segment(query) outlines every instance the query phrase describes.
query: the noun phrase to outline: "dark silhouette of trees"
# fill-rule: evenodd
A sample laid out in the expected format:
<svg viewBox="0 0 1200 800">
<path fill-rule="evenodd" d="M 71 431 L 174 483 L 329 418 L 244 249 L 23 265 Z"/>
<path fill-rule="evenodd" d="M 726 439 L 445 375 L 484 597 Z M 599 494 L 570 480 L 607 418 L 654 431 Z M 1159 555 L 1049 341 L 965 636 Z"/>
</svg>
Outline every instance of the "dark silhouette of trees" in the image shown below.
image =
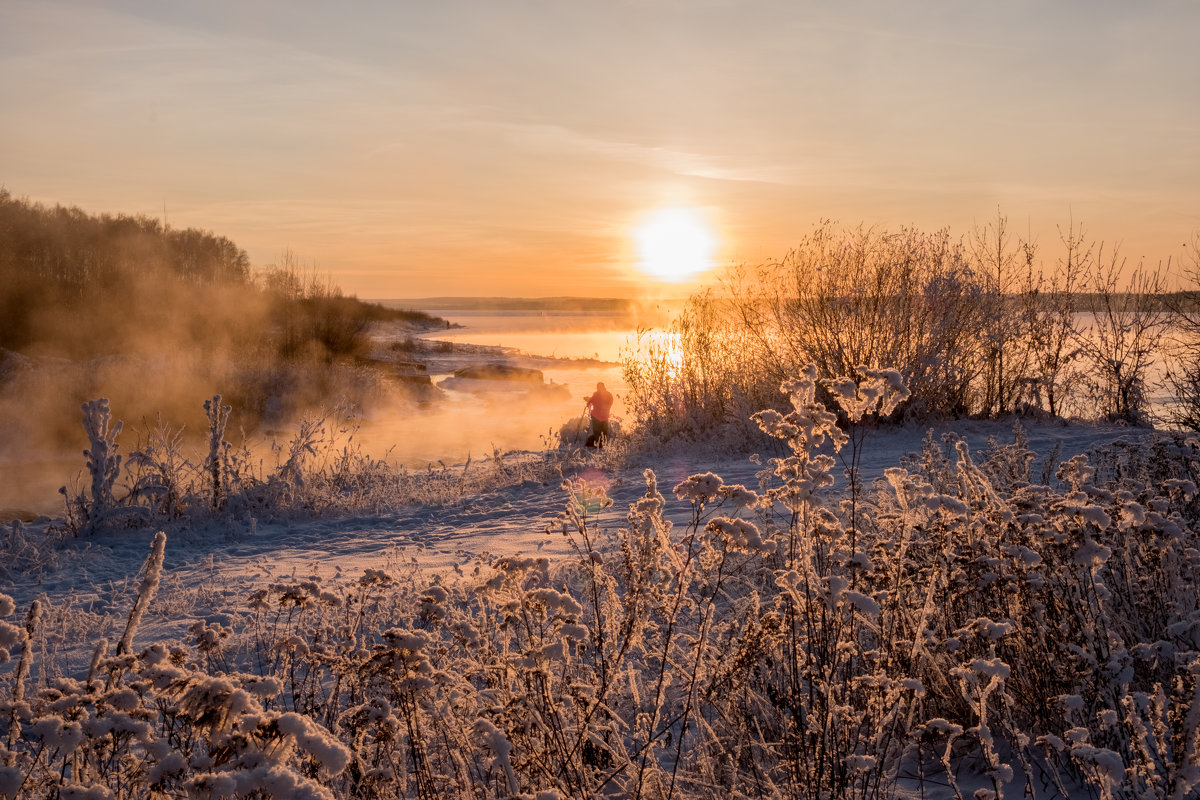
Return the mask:
<svg viewBox="0 0 1200 800">
<path fill-rule="evenodd" d="M 8 190 L 0 188 L 0 269 L 6 277 L 23 274 L 64 292 L 64 299 L 85 299 L 97 289 L 112 289 L 132 276 L 143 277 L 148 273 L 163 279 L 174 279 L 193 285 L 224 283 L 246 284 L 251 280 L 249 260 L 245 252 L 228 239 L 205 230 L 169 228 L 159 220 L 145 216 L 115 215 L 90 215 L 75 207 L 50 207 L 13 197 Z"/>
<path fill-rule="evenodd" d="M 100 316 L 119 310 L 127 317 L 162 314 L 164 303 L 182 313 L 175 303 L 183 291 L 216 288 L 245 290 L 253 284 L 248 255 L 227 238 L 196 229 L 171 229 L 152 217 L 123 215 L 90 215 L 75 207 L 47 206 L 14 197 L 8 190 L 0 188 L 0 319 L 0 347 L 17 350 L 45 341 L 74 353 L 91 341 L 94 347 L 115 343 L 113 337 L 103 337 L 103 343 L 92 338 Z M 72 329 L 88 331 L 84 336 L 73 335 Z"/>
<path fill-rule="evenodd" d="M 88 214 L 76 207 L 48 206 L 18 198 L 0 187 L 0 348 L 18 351 L 34 350 L 71 357 L 171 350 L 236 353 L 240 359 L 253 352 L 274 359 L 331 359 L 363 353 L 371 321 L 400 318 L 421 323 L 434 322 L 430 316 L 362 302 L 345 294 L 328 279 L 286 252 L 279 263 L 253 273 L 246 253 L 228 238 L 195 228 L 175 229 L 150 216 Z"/>
</svg>

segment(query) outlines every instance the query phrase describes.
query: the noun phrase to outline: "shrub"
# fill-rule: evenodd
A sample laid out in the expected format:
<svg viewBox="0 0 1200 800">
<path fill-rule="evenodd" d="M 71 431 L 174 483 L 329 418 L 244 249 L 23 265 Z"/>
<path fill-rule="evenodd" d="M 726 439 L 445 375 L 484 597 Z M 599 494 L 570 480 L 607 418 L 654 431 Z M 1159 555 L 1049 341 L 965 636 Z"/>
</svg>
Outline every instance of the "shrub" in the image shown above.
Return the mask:
<svg viewBox="0 0 1200 800">
<path fill-rule="evenodd" d="M 1076 415 L 1147 426 L 1155 414 L 1150 401 L 1168 327 L 1174 326 L 1168 381 L 1175 395 L 1166 420 L 1187 427 L 1195 422 L 1197 329 L 1195 291 L 1165 295 L 1163 269 L 1129 268 L 1121 257 L 1104 255 L 1074 223 L 1060 233 L 1064 254 L 1052 268 L 1041 268 L 1035 243 L 1011 238 L 1003 215 L 970 235 L 967 248 L 943 231 L 929 234 L 915 230 L 841 229 L 824 222 L 781 262 L 730 269 L 719 288 L 694 295 L 664 333 L 645 331 L 623 360 L 629 406 L 640 431 L 653 442 L 683 436 L 750 448 L 764 446 L 760 436 L 744 426 L 752 409 L 778 404 L 772 388 L 812 362 L 822 374 L 848 375 L 861 366 L 895 365 L 911 393 L 896 415 L 910 419 L 1017 414 Z M 819 387 L 817 396 L 832 409 L 832 400 Z"/>
<path fill-rule="evenodd" d="M 268 454 L 254 454 L 245 438 L 237 446 L 225 436 L 232 409 L 219 395 L 202 403 L 208 424 L 203 455 L 192 460 L 181 449 L 181 433 L 161 421 L 145 432 L 145 442 L 124 459 L 117 452 L 122 423 L 113 421 L 107 400 L 92 401 L 84 406 L 84 426 L 93 445 L 85 454 L 90 483 L 84 490 L 59 489 L 67 502 L 66 528 L 75 535 L 90 534 L 100 529 L 197 524 L 213 518 L 243 520 L 257 516 L 320 515 L 371 512 L 419 503 L 442 505 L 456 502 L 465 497 L 528 481 L 561 481 L 562 474 L 585 460 L 579 446 L 549 449 L 539 455 L 494 453 L 489 457 L 456 467 L 430 465 L 426 471 L 412 472 L 364 454 L 356 440 L 357 427 L 351 411 L 340 407 L 302 419 L 287 438 L 270 441 Z M 621 457 L 621 447 L 612 447 L 602 457 L 610 467 Z"/>
<path fill-rule="evenodd" d="M 1093 311 L 1090 324 L 1078 333 L 1079 347 L 1088 358 L 1090 385 L 1100 413 L 1107 419 L 1141 425 L 1150 425 L 1149 391 L 1150 371 L 1161 354 L 1161 343 L 1167 321 L 1166 310 L 1162 302 L 1163 270 L 1146 271 L 1140 264 L 1120 285 L 1125 263 L 1115 251 L 1106 265 L 1098 255 L 1089 279 Z"/>
<path fill-rule="evenodd" d="M 702 434 L 725 428 L 732 440 L 757 437 L 743 427 L 751 411 L 769 404 L 779 406 L 774 388 L 812 362 L 825 375 L 850 375 L 860 366 L 896 365 L 912 394 L 900 411 L 907 415 L 962 415 L 981 407 L 974 382 L 985 362 L 979 349 L 988 289 L 961 246 L 954 243 L 945 231 L 929 235 L 909 228 L 893 233 L 878 229 L 841 230 L 826 222 L 781 262 L 764 265 L 756 270 L 736 269 L 727 276 L 722 291 L 693 296 L 664 339 L 625 358 L 625 377 L 630 386 L 630 407 L 648 432 L 664 439 L 679 433 Z"/>
<path fill-rule="evenodd" d="M 0 650 L 22 650 L 9 701 L 0 708 L 14 731 L 1 751 L 0 794 L 63 792 L 83 783 L 115 795 L 242 795 L 254 789 L 316 797 L 893 797 L 936 780 L 954 797 L 1188 797 L 1200 786 L 1196 703 L 1200 665 L 1200 597 L 1193 575 L 1200 566 L 1200 442 L 1163 435 L 1041 465 L 1050 482 L 1033 484 L 1035 458 L 1020 435 L 975 457 L 955 438 L 934 442 L 850 497 L 834 489 L 834 450 L 870 446 L 863 425 L 904 400 L 897 373 L 875 370 L 823 381 L 811 367 L 782 387 L 790 410 L 764 409 L 753 421 L 786 451 L 763 466 L 758 487 L 727 484 L 714 473 L 696 473 L 671 488 L 684 511 L 675 525 L 653 470 L 616 531 L 607 523 L 605 490 L 575 478 L 563 482 L 568 502 L 552 528 L 570 542 L 574 556 L 555 563 L 540 556 L 485 558 L 459 577 L 370 568 L 357 582 L 329 585 L 314 577 L 291 578 L 256 590 L 229 613 L 194 623 L 187 642 L 95 652 L 87 677 L 58 677 L 44 664 L 36 690 L 30 687 L 40 605 L 25 628 L 0 623 Z M 158 538 L 138 597 L 153 590 L 163 542 Z M 138 598 L 126 629 L 133 632 L 147 604 Z M 818 398 L 822 390 L 836 403 L 850 430 Z M 0 616 L 12 615 L 15 604 L 0 595 Z"/>
<path fill-rule="evenodd" d="M 629 387 L 625 402 L 640 429 L 663 442 L 681 436 L 691 439 L 723 434 L 730 440 L 752 441 L 761 438 L 749 421 L 750 413 L 776 398 L 764 394 L 764 380 L 749 348 L 755 346 L 747 332 L 731 317 L 734 311 L 727 298 L 708 292 L 691 297 L 665 333 L 642 331 L 623 362 L 623 375 Z"/>
<path fill-rule="evenodd" d="M 1182 269 L 1183 290 L 1168 296 L 1171 332 L 1166 380 L 1172 391 L 1174 402 L 1166 411 L 1167 421 L 1181 428 L 1200 431 L 1200 234 L 1194 234 L 1187 249 Z"/>
</svg>

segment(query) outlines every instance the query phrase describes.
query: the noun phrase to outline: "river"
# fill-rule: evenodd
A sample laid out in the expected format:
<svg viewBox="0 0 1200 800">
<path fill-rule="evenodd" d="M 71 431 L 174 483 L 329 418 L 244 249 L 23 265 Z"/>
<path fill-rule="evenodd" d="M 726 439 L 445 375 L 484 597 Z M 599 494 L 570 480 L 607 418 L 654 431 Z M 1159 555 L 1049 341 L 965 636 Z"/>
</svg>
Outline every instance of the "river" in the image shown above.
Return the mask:
<svg viewBox="0 0 1200 800">
<path fill-rule="evenodd" d="M 362 424 L 360 437 L 370 452 L 386 451 L 388 459 L 416 469 L 441 461 L 450 464 L 492 454 L 493 450 L 538 450 L 557 444 L 560 427 L 582 414 L 585 401 L 601 381 L 616 397 L 613 413 L 618 421 L 626 413 L 621 361 L 638 342 L 639 330 L 654 335 L 669 323 L 671 308 L 665 305 L 618 312 L 536 309 L 480 309 L 428 308 L 405 304 L 441 316 L 457 327 L 423 334 L 428 342 L 447 342 L 496 348 L 496 352 L 429 359 L 429 373 L 435 385 L 441 384 L 439 397 L 421 409 L 398 410 L 376 409 Z M 546 383 L 565 387 L 565 391 L 532 396 L 504 390 L 476 392 L 456 390 L 449 379 L 456 368 L 496 360 L 508 361 L 541 369 Z"/>
</svg>

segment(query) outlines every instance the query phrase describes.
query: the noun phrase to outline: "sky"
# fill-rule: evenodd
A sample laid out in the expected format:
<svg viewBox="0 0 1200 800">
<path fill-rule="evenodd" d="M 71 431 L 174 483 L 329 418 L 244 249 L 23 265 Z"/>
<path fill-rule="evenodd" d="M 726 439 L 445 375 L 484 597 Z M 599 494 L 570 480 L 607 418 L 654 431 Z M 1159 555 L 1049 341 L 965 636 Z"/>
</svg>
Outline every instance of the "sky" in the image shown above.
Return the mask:
<svg viewBox="0 0 1200 800">
<path fill-rule="evenodd" d="M 1134 261 L 1176 262 L 1200 224 L 1200 4 L 1192 0 L 1007 0 L 999 2 L 624 0 L 391 0 L 324 3 L 302 0 L 61 2 L 5 0 L 0 4 L 0 185 L 17 197 L 94 212 L 145 214 L 230 237 L 260 266 L 290 254 L 364 299 L 447 295 L 648 297 L 684 294 L 729 264 L 757 264 L 781 258 L 821 221 L 967 233 L 1003 213 L 1014 232 L 1036 239 L 1045 262 L 1053 264 L 1059 229 L 1074 223 Z M 711 234 L 710 271 L 674 284 L 639 268 L 639 228 L 663 209 L 684 209 Z"/>
</svg>

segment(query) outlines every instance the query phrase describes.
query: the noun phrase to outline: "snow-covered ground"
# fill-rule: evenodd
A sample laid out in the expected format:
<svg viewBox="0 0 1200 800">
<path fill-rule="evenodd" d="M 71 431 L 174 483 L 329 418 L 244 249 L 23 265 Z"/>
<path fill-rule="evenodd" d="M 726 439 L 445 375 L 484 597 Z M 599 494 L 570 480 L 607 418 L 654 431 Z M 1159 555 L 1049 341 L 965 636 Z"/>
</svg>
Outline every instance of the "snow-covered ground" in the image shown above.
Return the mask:
<svg viewBox="0 0 1200 800">
<path fill-rule="evenodd" d="M 163 582 L 178 600 L 161 607 L 163 618 L 146 620 L 160 631 L 186 626 L 224 594 L 233 597 L 284 578 L 318 575 L 327 580 L 356 581 L 366 569 L 416 568 L 429 573 L 450 571 L 484 557 L 538 554 L 554 557 L 567 553 L 562 535 L 546 529 L 569 499 L 558 484 L 527 481 L 442 506 L 403 505 L 377 516 L 275 520 L 237 519 L 169 532 Z M 8 565 L 8 592 L 22 605 L 39 596 L 121 616 L 128 612 L 127 596 L 146 558 L 154 530 L 104 530 L 84 539 L 64 539 L 53 554 L 42 554 L 28 571 L 20 563 Z M 1122 437 L 1137 440 L 1149 433 L 1124 427 L 1061 422 L 964 420 L 932 427 L 915 426 L 871 431 L 866 439 L 862 468 L 867 483 L 920 450 L 925 437 L 952 434 L 967 440 L 973 452 L 980 452 L 992 441 L 1012 442 L 1014 423 L 1024 427 L 1031 449 L 1045 459 L 1057 448 L 1061 460 Z M 614 529 L 623 525 L 628 507 L 644 493 L 643 469 L 653 469 L 665 490 L 695 473 L 714 472 L 726 481 L 754 488 L 762 466 L 745 457 L 729 458 L 700 449 L 633 461 L 616 470 L 601 465 L 585 466 L 567 475 L 604 487 L 615 503 L 596 517 L 599 525 Z M 667 516 L 680 525 L 688 521 L 691 506 L 668 496 Z M 24 528 L 26 538 L 35 539 L 61 520 L 44 518 Z M 197 597 L 198 609 L 179 618 L 184 597 Z"/>
<path fill-rule="evenodd" d="M 290 505 L 285 518 L 254 518 L 251 514 L 193 515 L 192 522 L 166 526 L 166 553 L 161 572 L 150 566 L 151 577 L 158 581 L 156 596 L 141 619 L 129 662 L 149 676 L 164 674 L 155 660 L 168 652 L 164 649 L 137 657 L 138 650 L 156 642 L 192 642 L 191 656 L 195 660 L 179 673 L 179 686 L 204 687 L 204 691 L 255 691 L 264 674 L 285 675 L 281 661 L 273 656 L 270 648 L 314 648 L 305 669 L 331 669 L 310 700 L 325 696 L 338 700 L 340 686 L 329 676 L 341 669 L 349 681 L 378 663 L 371 653 L 388 655 L 388 646 L 404 657 L 386 662 L 386 669 L 399 670 L 403 659 L 435 658 L 441 680 L 450 680 L 456 664 L 463 670 L 483 669 L 482 665 L 527 676 L 514 678 L 514 686 L 527 686 L 536 676 L 548 676 L 562 666 L 562 684 L 547 708 L 538 707 L 539 718 L 570 719 L 571 708 L 591 708 L 580 725 L 611 748 L 604 757 L 627 759 L 619 771 L 632 787 L 638 755 L 631 749 L 642 743 L 654 752 L 658 775 L 675 775 L 672 759 L 686 759 L 693 779 L 717 767 L 705 764 L 700 752 L 685 756 L 672 748 L 670 735 L 709 736 L 682 723 L 682 733 L 660 718 L 671 710 L 691 715 L 695 672 L 689 685 L 687 668 L 671 669 L 665 690 L 656 696 L 652 680 L 657 664 L 695 662 L 711 672 L 704 678 L 716 687 L 724 669 L 719 647 L 748 647 L 743 656 L 757 659 L 751 646 L 755 636 L 768 636 L 760 625 L 773 614 L 764 607 L 761 614 L 752 563 L 786 540 L 788 524 L 783 521 L 777 538 L 764 546 L 756 531 L 733 549 L 740 590 L 720 594 L 721 576 L 707 596 L 709 575 L 689 573 L 685 565 L 672 579 L 670 567 L 656 567 L 669 589 L 671 580 L 677 580 L 672 590 L 646 586 L 643 601 L 660 602 L 659 616 L 624 631 L 632 637 L 629 649 L 614 649 L 616 641 L 608 643 L 613 658 L 626 660 L 628 675 L 610 686 L 597 673 L 585 689 L 611 692 L 611 715 L 593 716 L 601 701 L 591 707 L 580 687 L 566 680 L 571 648 L 590 642 L 582 625 L 582 592 L 577 601 L 566 593 L 579 587 L 553 583 L 549 576 L 556 563 L 565 563 L 573 543 L 554 525 L 570 498 L 561 485 L 564 479 L 603 489 L 613 502 L 609 508 L 592 508 L 591 531 L 613 533 L 630 524 L 631 510 L 645 494 L 644 470 L 653 469 L 666 502 L 664 517 L 681 532 L 694 522 L 695 507 L 673 495 L 672 487 L 699 473 L 718 474 L 722 483 L 759 488 L 759 474 L 771 456 L 783 456 L 783 451 L 761 454 L 761 459 L 730 455 L 704 446 L 675 444 L 661 453 L 618 459 L 612 453 L 550 457 L 533 449 L 501 454 L 516 480 L 496 480 L 493 476 L 480 490 L 443 495 L 437 502 L 421 504 L 397 498 L 371 514 L 306 513 Z M 844 652 L 855 651 L 854 668 L 863 672 L 841 683 L 835 680 L 822 688 L 813 688 L 820 682 L 803 684 L 789 702 L 811 702 L 813 714 L 817 708 L 831 709 L 821 693 L 840 698 L 854 714 L 878 714 L 880 719 L 851 725 L 840 721 L 863 738 L 838 763 L 869 771 L 875 759 L 866 753 L 889 753 L 888 797 L 950 798 L 960 796 L 992 797 L 993 787 L 1006 785 L 1010 797 L 1041 781 L 1038 797 L 1090 797 L 1094 787 L 1107 785 L 1106 770 L 1124 775 L 1121 756 L 1090 737 L 1102 738 L 1118 718 L 1105 691 L 1092 692 L 1092 683 L 1112 665 L 1081 670 L 1077 683 L 1064 683 L 1065 693 L 1055 696 L 1069 707 L 1087 708 L 1092 717 L 1081 716 L 1075 727 L 1022 746 L 1017 754 L 1006 751 L 1005 736 L 1034 729 L 1033 722 L 996 719 L 995 710 L 990 723 L 1002 741 L 993 746 L 993 733 L 987 726 L 966 728 L 975 721 L 987 721 L 987 694 L 1007 691 L 1002 681 L 1011 674 L 1014 686 L 1030 685 L 1019 679 L 1019 671 L 1037 668 L 1034 662 L 1055 653 L 1064 663 L 1042 664 L 1074 680 L 1065 655 L 1075 640 L 1061 642 L 1030 629 L 1032 621 L 1045 614 L 1047 597 L 1040 594 L 1060 565 L 1047 559 L 1063 557 L 1062 571 L 1074 575 L 1085 550 L 1092 566 L 1081 571 L 1090 575 L 1139 514 L 1145 522 L 1153 509 L 1166 510 L 1167 487 L 1145 487 L 1149 501 L 1129 493 L 1127 499 L 1091 486 L 1092 495 L 1052 478 L 1059 463 L 1123 438 L 1135 451 L 1154 436 L 1153 431 L 1045 420 L 1020 420 L 1029 449 L 1038 455 L 1029 473 L 1033 480 L 1057 484 L 1041 495 L 1035 491 L 1025 499 L 1040 504 L 1041 513 L 1058 515 L 1046 524 L 1038 514 L 1026 514 L 1019 522 L 1025 528 L 1012 537 L 1024 536 L 1047 555 L 1015 545 L 1019 537 L 999 544 L 1006 514 L 1008 520 L 1017 519 L 1018 500 L 975 496 L 968 476 L 957 489 L 932 489 L 919 475 L 907 484 L 893 473 L 878 508 L 913 502 L 919 510 L 903 523 L 907 531 L 898 550 L 889 550 L 896 542 L 882 541 L 880 552 L 895 554 L 899 564 L 907 547 L 924 552 L 935 543 L 933 556 L 914 554 L 909 564 L 915 570 L 924 570 L 920 578 L 891 585 L 873 596 L 847 591 L 847 581 L 840 575 L 818 575 L 813 564 L 778 571 L 759 585 L 764 591 L 799 591 L 787 588 L 796 569 L 813 569 L 803 580 L 813 580 L 819 587 L 805 599 L 779 600 L 796 610 L 828 612 L 853 623 L 828 634 L 844 637 L 828 651 L 847 670 L 851 661 L 840 662 Z M 0 571 L 7 578 L 0 593 L 11 595 L 17 603 L 8 616 L 15 622 L 21 610 L 40 600 L 42 620 L 32 681 L 41 687 L 53 683 L 57 676 L 86 676 L 98 641 L 120 639 L 140 595 L 147 595 L 145 566 L 155 540 L 154 528 L 107 526 L 80 538 L 62 535 L 63 521 L 42 517 L 29 525 L 13 524 L 3 534 L 4 562 Z M 544 747 L 565 765 L 579 761 L 578 745 L 544 740 L 539 732 L 521 727 L 524 703 L 536 705 L 543 699 L 536 695 L 515 693 L 507 700 L 513 711 L 494 702 L 496 690 L 477 676 L 464 680 L 454 703 L 471 698 L 446 719 L 447 731 L 460 724 L 463 741 L 445 740 L 448 763 L 471 759 L 472 785 L 498 787 L 495 796 L 509 796 L 517 780 L 508 756 L 514 746 L 522 759 L 541 759 L 531 748 Z M 324 718 L 316 706 L 303 706 L 295 669 L 287 679 L 290 689 L 282 693 L 283 678 L 268 678 L 261 691 L 264 697 L 284 698 L 257 717 L 247 713 L 239 721 L 219 724 L 209 730 L 215 741 L 224 735 L 221 725 L 259 731 L 266 742 L 260 751 L 249 745 L 245 757 L 219 766 L 224 780 L 255 773 L 263 753 L 300 772 L 288 749 L 277 749 L 272 738 L 292 736 L 301 748 L 318 747 L 329 758 L 317 757 L 324 765 L 326 777 L 342 772 L 347 758 L 365 766 L 382 764 L 374 750 L 355 744 L 360 749 L 341 755 L 342 744 L 331 744 L 335 732 L 345 743 L 358 742 L 355 726 L 343 719 Z M 1016 421 L 955 421 L 931 429 L 918 425 L 869 431 L 863 444 L 861 474 L 868 487 L 878 480 L 883 485 L 884 471 L 905 464 L 931 438 L 935 442 L 965 441 L 979 463 L 991 444 L 1012 442 Z M 884 643 L 902 656 L 895 664 L 876 663 L 874 651 L 857 649 L 869 642 L 878 643 L 870 632 L 876 621 L 887 616 L 889 623 L 913 624 L 920 630 L 921 647 L 906 640 Z M 950 588 L 939 581 L 959 581 L 963 596 L 985 598 L 994 605 L 956 610 L 956 629 L 946 630 L 932 608 L 934 593 Z M 454 627 L 473 614 L 479 624 L 496 624 L 500 615 L 525 613 L 524 624 L 530 626 L 527 640 L 517 616 L 491 629 L 465 627 L 471 637 L 482 632 L 496 641 L 461 653 L 447 646 L 461 629 Z M 155 706 L 152 693 L 141 700 L 114 689 L 111 709 L 99 701 L 95 702 L 95 724 L 118 718 L 121 703 L 163 709 L 164 715 L 175 713 L 176 705 Z M 1145 661 L 1154 648 L 1177 648 L 1184 654 L 1191 628 L 1173 627 L 1172 641 L 1138 641 L 1123 651 Z M 219 649 L 204 651 L 203 641 L 221 642 L 221 636 L 240 638 L 241 659 L 257 660 L 258 676 L 244 663 L 221 666 Z M 910 715 L 927 714 L 905 721 L 908 743 L 889 745 L 873 733 L 900 723 L 890 716 L 896 703 L 907 704 Z M 980 566 L 985 559 L 1012 584 L 1012 590 L 1030 595 L 1010 606 L 994 601 L 996 575 Z M 34 731 L 41 741 L 64 742 L 70 738 L 55 727 L 57 717 L 27 720 L 25 731 Z M 388 600 L 369 601 L 370 588 L 386 573 L 390 582 L 394 577 L 408 588 L 398 589 Z M 411 779 L 405 776 L 433 774 L 433 770 L 419 764 L 405 767 L 402 749 L 398 769 L 380 776 L 402 784 Z M 324 662 L 322 636 L 343 636 L 349 630 L 350 643 L 334 661 Z M 1103 625 L 1093 625 L 1087 613 L 1080 617 L 1088 627 L 1078 653 L 1095 652 L 1097 641 L 1104 640 Z M 927 692 L 937 696 L 934 707 L 962 711 L 959 723 L 932 716 L 919 701 Z M 622 614 L 617 584 L 626 577 L 612 582 L 610 600 L 593 595 L 588 602 L 606 606 L 610 621 Z M 119 658 L 108 664 L 123 686 L 141 686 Z M 540 770 L 523 761 L 521 782 L 525 786 L 548 780 Z M 214 768 L 205 757 L 192 755 L 186 773 L 207 781 L 199 773 Z M 298 626 L 295 637 L 289 635 L 292 611 L 311 610 L 302 637 Z M 466 474 L 484 468 L 463 463 L 442 468 L 451 481 L 457 473 L 469 487 Z M 971 551 L 972 536 L 995 537 L 996 546 L 986 553 Z M 471 353 L 467 360 L 478 362 L 481 358 L 508 361 L 511 357 L 491 349 Z M 442 684 L 407 678 L 394 685 L 432 691 Z M 1075 764 L 1084 771 L 1048 781 L 1056 765 Z M 1072 599 L 1055 597 L 1056 613 L 1070 620 Z M 1178 498 L 1195 491 L 1194 483 L 1179 480 L 1171 491 Z M 677 619 L 692 626 L 672 637 L 671 626 L 662 624 Z M 661 551 L 662 565 L 684 563 L 668 549 Z M 432 704 L 419 714 L 431 725 L 440 713 Z M 888 592 L 909 593 L 897 606 L 886 605 Z M 1012 640 L 1006 663 L 995 654 L 1002 641 Z M 1142 712 L 1129 711 L 1122 724 L 1140 725 Z M 938 775 L 941 766 L 933 754 L 945 746 L 945 763 L 952 766 Z M 835 494 L 845 483 L 840 466 L 833 469 Z M 358 608 L 358 623 L 345 626 L 348 618 L 337 616 Z M 275 615 L 269 635 L 258 628 L 259 621 Z M 1090 789 L 1073 782 L 1075 774 L 1089 774 Z M 261 596 L 277 598 L 269 603 L 252 599 L 256 591 L 271 589 Z M 548 559 L 550 567 L 522 559 L 522 555 Z M 789 714 L 787 702 L 763 712 Z M 315 599 L 327 588 L 331 599 L 327 607 Z M 351 779 L 343 772 L 339 791 L 348 792 Z M 945 776 L 957 775 L 958 790 L 951 791 Z M 697 564 L 716 555 L 712 548 L 697 556 Z M 729 673 L 730 687 L 739 686 L 744 677 Z M 1081 487 L 1087 482 L 1085 470 L 1073 472 Z M 437 630 L 442 643 L 435 649 L 429 631 Z M 941 570 L 956 562 L 962 569 L 952 575 Z M 438 365 L 441 372 L 459 364 L 452 359 Z M 966 745 L 952 755 L 951 744 L 958 738 Z M 606 563 L 609 553 L 597 554 L 591 563 Z M 721 707 L 720 692 L 704 701 Z M 636 525 L 646 526 L 647 516 L 644 506 Z M 1090 539 L 1105 534 L 1108 548 Z M 661 657 L 654 636 L 664 634 Z M 713 730 L 710 744 L 726 740 Z M 732 538 L 722 544 L 722 565 Z M 1141 533 L 1156 535 L 1148 520 Z M 633 584 L 620 586 L 620 592 L 634 593 Z M 54 785 L 55 775 L 47 773 L 44 785 Z M 726 520 L 731 530 L 746 520 Z M 143 756 L 134 752 L 127 764 L 133 765 Z M 599 795 L 617 796 L 600 784 Z M 620 570 L 620 557 L 610 569 L 615 576 Z M 339 631 L 333 635 L 323 626 L 327 621 Z M 561 792 L 546 792 L 545 798 L 562 798 Z M 746 696 L 765 704 L 765 694 Z M 1165 575 L 1175 568 L 1169 564 L 1159 565 Z M 829 742 L 837 744 L 842 734 L 830 734 Z M 91 734 L 90 746 L 106 733 Z M 789 773 L 777 763 L 776 777 Z M 968 703 L 957 709 L 957 693 Z M 1090 501 L 1109 503 L 1107 512 Z M 159 755 L 157 764 L 176 764 Z M 603 660 L 586 668 L 603 670 Z M 325 797 L 324 793 L 283 795 Z M 695 651 L 687 650 L 688 642 L 699 642 Z M 1016 702 L 1016 694 L 1006 694 L 1006 702 Z M 1020 761 L 1025 773 L 1010 769 Z M 412 626 L 412 631 L 391 627 L 400 624 Z M 569 780 L 556 774 L 559 787 Z M 963 577 L 978 572 L 975 583 Z M 387 601 L 406 604 L 388 609 Z M 364 612 L 377 615 L 363 623 Z M 541 469 L 523 469 L 522 465 L 540 465 Z M 580 796 L 593 796 L 580 785 Z M 416 625 L 419 620 L 428 622 L 428 629 Z M 891 669 L 910 669 L 892 676 Z M 1048 716 L 1070 718 L 1070 712 Z M 1004 618 L 1008 613 L 1025 623 Z M 477 573 L 478 565 L 493 565 Z M 703 796 L 715 796 L 712 791 L 700 791 Z M 742 618 L 741 609 L 754 609 Z M 1046 630 L 1062 635 L 1063 628 Z M 711 610 L 727 604 L 709 618 Z M 214 746 L 209 752 L 228 752 Z M 862 690 L 861 699 L 849 695 Z M 1064 580 L 1069 591 L 1076 585 Z"/>
<path fill-rule="evenodd" d="M 537 553 L 553 556 L 566 552 L 562 537 L 545 533 L 568 499 L 558 485 L 526 481 L 448 505 L 424 506 L 403 504 L 379 516 L 274 520 L 240 519 L 169 531 L 164 580 L 183 598 L 221 586 L 236 594 L 291 574 L 353 579 L 383 563 L 412 566 L 428 571 L 447 571 L 481 557 Z M 459 333 L 453 350 L 431 347 L 421 354 L 435 386 L 464 366 L 507 364 L 544 370 L 548 383 L 570 383 L 573 392 L 544 401 L 514 400 L 510 387 L 498 384 L 495 392 L 447 392 L 430 408 L 410 411 L 412 418 L 366 419 L 356 438 L 391 443 L 417 439 L 406 447 L 415 453 L 458 452 L 463 459 L 449 469 L 462 469 L 466 454 L 485 455 L 490 447 L 532 446 L 538 439 L 538 428 L 548 432 L 568 420 L 596 379 L 621 390 L 620 366 L 608 361 L 540 356 L 490 342 L 498 334 L 485 327 L 487 343 L 471 344 Z M 65 598 L 122 614 L 121 603 L 108 595 L 130 586 L 145 560 L 154 531 L 119 529 L 61 542 L 54 553 L 42 553 L 5 566 L 9 593 L 25 605 L 40 594 L 54 602 Z M 863 474 L 867 483 L 920 449 L 927 434 L 960 436 L 978 453 L 991 441 L 1011 442 L 1014 423 L 1024 427 L 1032 450 L 1045 458 L 1057 448 L 1063 459 L 1121 437 L 1144 437 L 1146 431 L 1108 425 L 1055 421 L 958 421 L 932 427 L 919 425 L 870 431 L 864 450 Z M 568 474 L 605 487 L 615 503 L 598 519 L 603 526 L 620 527 L 628 507 L 644 492 L 643 470 L 651 468 L 666 489 L 694 473 L 715 472 L 729 482 L 755 487 L 760 466 L 743 456 L 729 457 L 705 448 L 675 448 L 662 457 L 638 459 L 617 469 L 596 464 Z M 36 540 L 62 521 L 42 516 L 21 535 Z M 379 351 L 410 335 L 410 331 L 384 328 L 377 332 Z M 680 523 L 688 519 L 689 507 L 668 497 L 668 515 Z M 522 341 L 534 347 L 556 338 L 524 334 Z M 538 458 L 533 451 L 516 451 L 511 458 Z M 617 342 L 620 336 L 610 330 L 605 339 Z"/>
</svg>

